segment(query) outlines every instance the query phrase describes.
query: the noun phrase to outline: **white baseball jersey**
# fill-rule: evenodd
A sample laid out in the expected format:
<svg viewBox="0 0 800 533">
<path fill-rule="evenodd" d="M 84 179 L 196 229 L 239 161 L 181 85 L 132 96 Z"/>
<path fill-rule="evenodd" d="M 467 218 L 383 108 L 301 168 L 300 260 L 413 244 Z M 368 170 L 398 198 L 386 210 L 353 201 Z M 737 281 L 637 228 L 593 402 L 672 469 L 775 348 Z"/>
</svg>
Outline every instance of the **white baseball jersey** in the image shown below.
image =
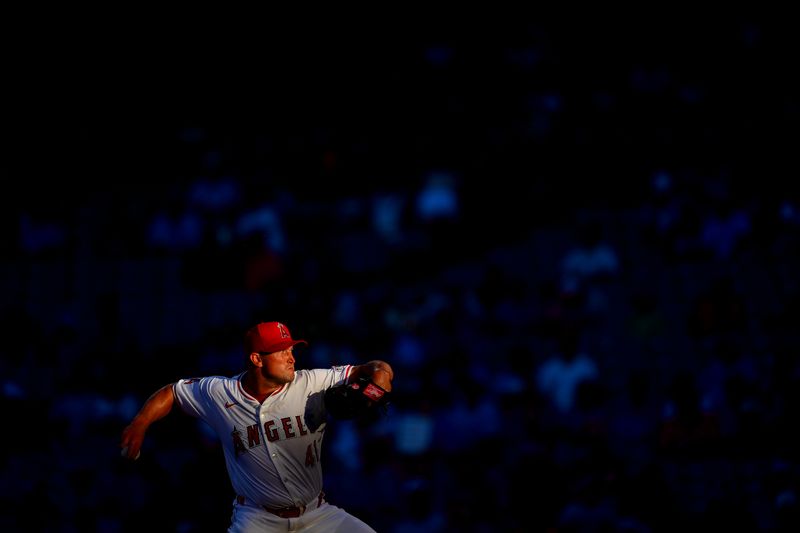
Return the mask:
<svg viewBox="0 0 800 533">
<path fill-rule="evenodd" d="M 330 387 L 347 381 L 353 368 L 350 364 L 326 369 L 297 370 L 293 381 L 284 385 L 260 403 L 243 389 L 241 382 L 244 372 L 232 377 L 213 376 L 179 380 L 174 385 L 174 398 L 185 412 L 210 424 L 221 441 L 228 473 L 235 493 L 258 505 L 274 508 L 303 506 L 316 499 L 322 490 L 321 447 L 326 425 L 326 413 L 323 400 L 324 391 Z"/>
</svg>

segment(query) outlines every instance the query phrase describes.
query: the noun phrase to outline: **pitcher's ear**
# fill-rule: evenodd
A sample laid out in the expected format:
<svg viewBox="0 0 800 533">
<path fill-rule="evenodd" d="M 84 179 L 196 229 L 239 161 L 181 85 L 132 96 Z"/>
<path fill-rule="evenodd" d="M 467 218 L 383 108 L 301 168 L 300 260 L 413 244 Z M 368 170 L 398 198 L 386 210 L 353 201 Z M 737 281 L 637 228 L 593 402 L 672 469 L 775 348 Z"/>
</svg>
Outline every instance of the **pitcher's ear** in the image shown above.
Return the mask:
<svg viewBox="0 0 800 533">
<path fill-rule="evenodd" d="M 248 358 L 249 362 L 252 366 L 259 367 L 263 366 L 263 362 L 262 358 L 263 356 L 258 352 L 251 352 Z"/>
</svg>

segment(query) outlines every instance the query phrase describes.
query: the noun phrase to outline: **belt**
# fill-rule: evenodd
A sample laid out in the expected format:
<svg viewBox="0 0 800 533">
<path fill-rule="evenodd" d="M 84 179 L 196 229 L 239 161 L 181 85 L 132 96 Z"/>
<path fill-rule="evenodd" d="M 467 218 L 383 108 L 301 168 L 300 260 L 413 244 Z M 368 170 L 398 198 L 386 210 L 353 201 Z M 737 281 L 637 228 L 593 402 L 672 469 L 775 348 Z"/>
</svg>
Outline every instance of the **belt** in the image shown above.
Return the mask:
<svg viewBox="0 0 800 533">
<path fill-rule="evenodd" d="M 305 512 L 311 504 L 297 507 L 291 507 L 273 508 L 263 505 L 254 504 L 273 514 L 282 518 L 296 518 L 305 513 Z M 324 496 L 324 492 L 320 492 L 315 502 L 313 500 L 311 503 L 316 503 L 313 508 L 319 507 L 323 501 Z M 245 496 L 237 495 L 236 500 L 240 505 L 244 505 L 246 502 Z M 246 503 L 254 503 L 249 501 Z"/>
</svg>

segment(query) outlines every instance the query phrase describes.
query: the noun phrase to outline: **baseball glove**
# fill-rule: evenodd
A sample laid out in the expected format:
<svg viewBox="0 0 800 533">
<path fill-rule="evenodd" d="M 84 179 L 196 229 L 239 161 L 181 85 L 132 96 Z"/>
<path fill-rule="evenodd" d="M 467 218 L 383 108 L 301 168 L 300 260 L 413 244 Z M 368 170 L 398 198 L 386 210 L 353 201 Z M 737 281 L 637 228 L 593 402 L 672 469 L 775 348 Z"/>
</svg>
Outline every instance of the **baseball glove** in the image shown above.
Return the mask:
<svg viewBox="0 0 800 533">
<path fill-rule="evenodd" d="M 340 384 L 327 389 L 324 396 L 325 405 L 328 412 L 334 419 L 357 419 L 363 421 L 374 421 L 382 415 L 387 413 L 390 400 L 391 393 L 376 384 L 368 377 L 361 377 L 354 381 L 346 384 Z"/>
</svg>

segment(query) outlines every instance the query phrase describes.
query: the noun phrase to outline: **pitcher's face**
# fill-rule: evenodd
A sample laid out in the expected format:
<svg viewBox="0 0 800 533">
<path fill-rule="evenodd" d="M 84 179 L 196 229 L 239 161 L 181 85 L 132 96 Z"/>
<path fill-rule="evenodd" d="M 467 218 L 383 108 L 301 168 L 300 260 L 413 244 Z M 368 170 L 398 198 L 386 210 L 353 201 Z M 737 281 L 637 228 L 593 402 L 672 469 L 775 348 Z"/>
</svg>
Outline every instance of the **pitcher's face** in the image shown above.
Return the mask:
<svg viewBox="0 0 800 533">
<path fill-rule="evenodd" d="M 283 384 L 293 381 L 295 374 L 295 360 L 293 354 L 293 348 L 291 347 L 281 351 L 269 353 L 260 353 L 262 364 L 261 372 L 264 378 Z"/>
</svg>

